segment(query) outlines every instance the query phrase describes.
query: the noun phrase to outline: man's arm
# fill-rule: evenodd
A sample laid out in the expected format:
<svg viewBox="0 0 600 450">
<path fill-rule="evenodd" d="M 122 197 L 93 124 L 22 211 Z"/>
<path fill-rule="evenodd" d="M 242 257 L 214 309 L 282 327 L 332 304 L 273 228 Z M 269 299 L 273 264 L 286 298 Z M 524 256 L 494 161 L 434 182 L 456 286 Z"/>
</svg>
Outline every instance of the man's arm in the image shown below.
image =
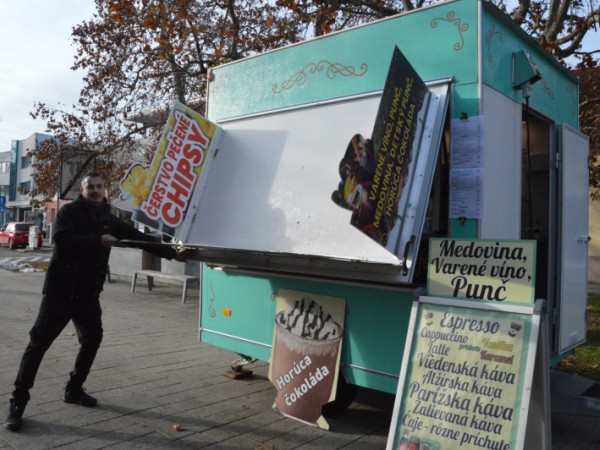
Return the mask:
<svg viewBox="0 0 600 450">
<path fill-rule="evenodd" d="M 167 259 L 177 259 L 178 252 L 172 247 L 163 245 L 156 241 L 155 238 L 140 231 L 128 225 L 124 222 L 116 217 L 114 217 L 114 230 L 115 238 L 119 240 L 124 240 L 124 239 L 136 241 L 143 241 L 148 243 L 146 244 L 140 244 L 139 248 L 149 252 L 156 256 Z M 112 243 L 112 245 L 116 245 L 116 243 Z"/>
</svg>

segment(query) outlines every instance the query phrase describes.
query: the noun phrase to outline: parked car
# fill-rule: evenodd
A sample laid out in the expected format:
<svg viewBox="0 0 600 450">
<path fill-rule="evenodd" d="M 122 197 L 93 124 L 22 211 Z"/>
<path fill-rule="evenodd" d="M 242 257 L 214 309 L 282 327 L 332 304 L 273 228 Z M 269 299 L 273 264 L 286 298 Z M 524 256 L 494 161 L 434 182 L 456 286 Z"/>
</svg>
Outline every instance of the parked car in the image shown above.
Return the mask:
<svg viewBox="0 0 600 450">
<path fill-rule="evenodd" d="M 30 222 L 9 222 L 0 227 L 0 246 L 7 246 L 11 249 L 18 247 L 25 247 L 29 246 L 29 239 L 30 227 L 35 226 L 35 224 Z M 36 226 L 37 236 L 36 248 L 42 247 L 42 241 L 43 237 L 41 231 Z"/>
</svg>

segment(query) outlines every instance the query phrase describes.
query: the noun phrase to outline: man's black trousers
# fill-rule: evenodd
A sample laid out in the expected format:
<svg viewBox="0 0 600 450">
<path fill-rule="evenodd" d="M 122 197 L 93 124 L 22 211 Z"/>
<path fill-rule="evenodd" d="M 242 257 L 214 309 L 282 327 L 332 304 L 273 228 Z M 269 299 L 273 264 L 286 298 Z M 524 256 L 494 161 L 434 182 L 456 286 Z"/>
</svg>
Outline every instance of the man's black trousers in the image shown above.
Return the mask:
<svg viewBox="0 0 600 450">
<path fill-rule="evenodd" d="M 54 341 L 64 329 L 70 320 L 73 321 L 80 345 L 73 370 L 70 374 L 70 379 L 67 384 L 68 388 L 81 388 L 89 373 L 102 339 L 103 331 L 101 318 L 102 314 L 99 298 L 72 298 L 54 295 L 44 295 L 36 321 L 30 332 L 30 341 L 23 355 L 18 374 L 15 381 L 14 399 L 28 401 L 30 397 L 29 390 L 33 387 L 36 376 L 44 355 Z"/>
</svg>

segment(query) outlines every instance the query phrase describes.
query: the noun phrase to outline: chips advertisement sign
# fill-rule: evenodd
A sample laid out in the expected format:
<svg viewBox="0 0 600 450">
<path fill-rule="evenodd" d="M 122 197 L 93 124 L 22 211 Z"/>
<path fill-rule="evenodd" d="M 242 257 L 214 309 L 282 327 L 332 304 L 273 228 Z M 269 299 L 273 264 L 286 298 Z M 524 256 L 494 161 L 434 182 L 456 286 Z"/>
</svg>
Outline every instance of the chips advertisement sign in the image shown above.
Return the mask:
<svg viewBox="0 0 600 450">
<path fill-rule="evenodd" d="M 131 166 L 121 183 L 121 195 L 114 205 L 121 209 L 132 211 L 132 219 L 153 229 L 179 240 L 185 240 L 188 232 L 185 219 L 194 208 L 206 179 L 214 154 L 214 150 L 220 138 L 221 129 L 185 105 L 176 102 L 169 116 L 154 156 L 150 165 L 136 164 Z"/>
</svg>

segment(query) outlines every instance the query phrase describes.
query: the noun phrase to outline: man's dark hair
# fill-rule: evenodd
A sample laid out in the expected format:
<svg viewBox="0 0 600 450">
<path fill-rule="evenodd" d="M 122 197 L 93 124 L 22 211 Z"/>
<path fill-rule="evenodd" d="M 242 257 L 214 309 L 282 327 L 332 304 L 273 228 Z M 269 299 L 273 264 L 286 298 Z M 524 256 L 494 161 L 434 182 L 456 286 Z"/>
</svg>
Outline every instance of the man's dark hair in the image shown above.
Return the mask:
<svg viewBox="0 0 600 450">
<path fill-rule="evenodd" d="M 90 171 L 85 174 L 82 179 L 84 179 L 90 177 L 97 177 L 104 178 L 98 172 L 94 171 Z"/>
<path fill-rule="evenodd" d="M 84 181 L 88 178 L 93 177 L 99 177 L 103 179 L 104 179 L 98 172 L 94 171 L 89 171 L 91 172 L 87 172 L 81 179 L 81 185 L 83 186 Z"/>
</svg>

